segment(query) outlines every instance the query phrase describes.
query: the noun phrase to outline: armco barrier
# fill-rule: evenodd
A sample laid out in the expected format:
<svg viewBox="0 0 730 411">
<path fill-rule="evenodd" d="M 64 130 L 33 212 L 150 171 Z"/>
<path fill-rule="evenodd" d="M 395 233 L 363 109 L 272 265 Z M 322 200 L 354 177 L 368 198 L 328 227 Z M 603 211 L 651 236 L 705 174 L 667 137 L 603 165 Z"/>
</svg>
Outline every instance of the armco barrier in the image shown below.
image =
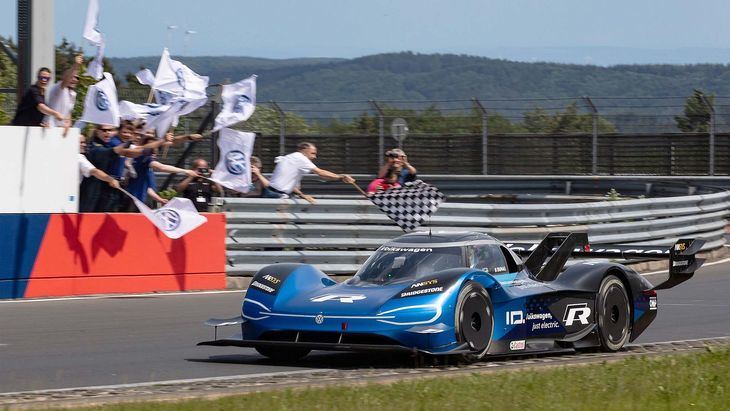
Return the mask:
<svg viewBox="0 0 730 411">
<path fill-rule="evenodd" d="M 0 214 L 0 282 L 0 298 L 12 298 L 120 293 L 217 289 L 225 288 L 225 216 L 220 213 L 205 214 L 209 221 L 178 240 L 170 240 L 140 214 Z"/>
<path fill-rule="evenodd" d="M 487 233 L 506 242 L 537 242 L 551 231 L 587 231 L 592 244 L 627 244 L 636 243 L 668 246 L 681 237 L 703 238 L 707 241 L 705 250 L 723 246 L 727 216 L 730 212 L 730 192 L 721 191 L 708 194 L 626 200 L 552 204 L 486 204 L 445 202 L 429 220 L 430 228 L 435 231 L 477 231 Z M 282 262 L 301 262 L 315 264 L 329 274 L 353 273 L 380 244 L 402 233 L 393 223 L 368 200 L 349 200 L 323 199 L 313 205 L 299 200 L 225 198 L 223 207 L 228 221 L 227 255 L 229 276 L 248 276 L 267 264 Z"/>
</svg>

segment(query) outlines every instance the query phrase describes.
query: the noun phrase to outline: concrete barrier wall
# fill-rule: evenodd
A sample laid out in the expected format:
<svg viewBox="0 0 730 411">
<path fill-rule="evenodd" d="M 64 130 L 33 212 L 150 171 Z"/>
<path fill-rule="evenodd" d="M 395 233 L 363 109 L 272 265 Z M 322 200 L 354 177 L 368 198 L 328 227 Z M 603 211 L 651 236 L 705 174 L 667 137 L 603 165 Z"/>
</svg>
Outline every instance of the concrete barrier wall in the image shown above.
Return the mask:
<svg viewBox="0 0 730 411">
<path fill-rule="evenodd" d="M 0 214 L 0 298 L 19 298 L 121 293 L 221 289 L 225 288 L 225 215 L 218 213 L 207 213 L 208 222 L 180 239 L 172 240 L 157 230 L 144 216 L 137 214 L 96 214 Z"/>
<path fill-rule="evenodd" d="M 2 176 L 3 197 L 0 203 L 0 213 L 74 213 L 78 211 L 79 169 L 78 165 L 79 129 L 70 128 L 66 136 L 62 136 L 63 128 L 0 126 L 0 140 L 2 144 L 3 159 L 0 163 L 0 176 Z"/>
</svg>

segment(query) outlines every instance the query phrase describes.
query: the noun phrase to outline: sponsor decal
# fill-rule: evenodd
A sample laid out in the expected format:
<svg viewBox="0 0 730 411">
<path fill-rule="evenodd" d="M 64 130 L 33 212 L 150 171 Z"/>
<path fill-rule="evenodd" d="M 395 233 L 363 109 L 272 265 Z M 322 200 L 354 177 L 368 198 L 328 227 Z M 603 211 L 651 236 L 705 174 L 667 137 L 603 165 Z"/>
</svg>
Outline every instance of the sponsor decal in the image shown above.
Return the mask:
<svg viewBox="0 0 730 411">
<path fill-rule="evenodd" d="M 507 271 L 506 267 L 501 266 L 499 267 L 495 267 L 493 270 L 494 273 L 498 273 L 505 272 Z"/>
<path fill-rule="evenodd" d="M 526 346 L 525 340 L 517 340 L 515 341 L 510 341 L 509 348 L 511 351 L 524 350 Z"/>
<path fill-rule="evenodd" d="M 434 287 L 417 290 L 403 292 L 399 295 L 401 298 L 414 296 L 431 294 L 443 292 L 443 287 L 441 286 L 439 287 Z"/>
<path fill-rule="evenodd" d="M 536 282 L 521 280 L 514 280 L 510 281 L 500 282 L 503 287 L 512 287 L 526 289 L 533 288 L 542 287 L 542 284 Z"/>
<path fill-rule="evenodd" d="M 406 248 L 396 247 L 384 246 L 380 248 L 380 251 L 395 252 L 411 252 L 415 253 L 422 252 L 433 252 L 433 248 Z"/>
<path fill-rule="evenodd" d="M 688 260 L 682 260 L 678 261 L 674 261 L 672 262 L 672 266 L 675 267 L 688 266 L 689 262 Z"/>
<path fill-rule="evenodd" d="M 360 294 L 356 295 L 334 294 L 328 294 L 320 296 L 311 298 L 310 301 L 320 303 L 318 302 L 323 302 L 336 300 L 342 303 L 346 303 L 350 304 L 355 302 L 353 301 L 357 301 L 366 299 L 366 296 Z"/>
<path fill-rule="evenodd" d="M 652 296 L 654 297 L 649 297 L 649 310 L 657 310 L 658 305 L 658 301 L 656 296 Z"/>
<path fill-rule="evenodd" d="M 314 319 L 316 324 L 320 325 L 323 324 L 324 320 L 324 316 L 321 314 L 317 314 Z"/>
<path fill-rule="evenodd" d="M 579 304 L 570 304 L 566 306 L 565 315 L 564 313 L 563 321 L 566 327 L 572 326 L 576 321 L 583 325 L 589 324 L 589 318 L 591 314 L 591 310 L 586 303 L 581 303 Z"/>
<path fill-rule="evenodd" d="M 675 245 L 675 251 L 684 251 L 686 248 L 686 244 L 684 243 L 678 243 L 676 244 Z"/>
<path fill-rule="evenodd" d="M 522 311 L 509 311 L 507 312 L 506 313 L 506 324 L 509 325 L 519 325 L 524 324 L 525 321 L 524 316 Z"/>
<path fill-rule="evenodd" d="M 429 280 L 415 283 L 410 286 L 410 288 L 418 288 L 435 285 L 438 284 L 438 279 L 433 279 Z"/>
<path fill-rule="evenodd" d="M 266 276 L 265 274 L 262 278 L 273 284 L 277 284 L 281 283 L 281 281 L 280 279 L 268 274 Z"/>
<path fill-rule="evenodd" d="M 269 286 L 263 284 L 257 281 L 253 281 L 251 284 L 252 287 L 257 288 L 268 293 L 275 293 L 275 289 Z"/>
</svg>

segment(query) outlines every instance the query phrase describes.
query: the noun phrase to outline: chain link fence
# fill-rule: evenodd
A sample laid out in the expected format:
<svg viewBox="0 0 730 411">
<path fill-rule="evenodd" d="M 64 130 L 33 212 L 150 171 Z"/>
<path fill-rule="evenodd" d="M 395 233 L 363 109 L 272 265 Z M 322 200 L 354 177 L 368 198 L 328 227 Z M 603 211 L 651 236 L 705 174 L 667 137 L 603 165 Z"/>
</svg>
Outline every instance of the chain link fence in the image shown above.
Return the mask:
<svg viewBox="0 0 730 411">
<path fill-rule="evenodd" d="M 253 153 L 262 159 L 265 173 L 272 171 L 276 156 L 294 151 L 298 142 L 309 141 L 318 145 L 318 166 L 341 173 L 374 174 L 383 160 L 384 150 L 401 146 L 408 154 L 410 162 L 423 174 L 565 174 L 730 175 L 730 97 L 716 96 L 704 101 L 705 113 L 686 113 L 688 96 L 624 97 L 584 97 L 479 99 L 415 101 L 259 101 L 253 118 L 239 128 L 259 133 Z M 175 133 L 196 132 L 216 103 L 212 102 L 181 119 Z M 183 166 L 188 166 L 193 158 L 202 157 L 214 164 L 217 157 L 214 139 L 207 139 L 188 150 Z M 127 87 L 119 88 L 119 98 L 140 103 L 148 100 L 149 87 Z M 0 89 L 0 106 L 8 122 L 15 112 L 15 91 Z M 391 137 L 391 123 L 398 118 L 405 119 L 409 127 L 408 137 L 399 142 Z M 178 146 L 170 149 L 163 161 L 175 164 L 187 148 Z M 678 116 L 692 122 L 698 131 L 684 133 L 678 129 Z M 220 90 L 212 86 L 211 95 L 216 96 Z"/>
</svg>

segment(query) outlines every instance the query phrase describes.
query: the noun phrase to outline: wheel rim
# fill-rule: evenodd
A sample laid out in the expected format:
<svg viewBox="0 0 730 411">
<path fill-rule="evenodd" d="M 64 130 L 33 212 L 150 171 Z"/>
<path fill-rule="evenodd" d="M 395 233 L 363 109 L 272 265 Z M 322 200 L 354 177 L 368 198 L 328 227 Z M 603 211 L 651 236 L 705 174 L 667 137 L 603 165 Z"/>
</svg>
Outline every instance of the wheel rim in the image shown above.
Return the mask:
<svg viewBox="0 0 730 411">
<path fill-rule="evenodd" d="M 462 306 L 460 322 L 460 327 L 464 341 L 474 350 L 481 351 L 488 347 L 491 337 L 491 321 L 489 305 L 486 299 L 478 293 L 471 293 L 466 297 Z"/>
<path fill-rule="evenodd" d="M 616 284 L 612 284 L 606 291 L 604 301 L 601 328 L 608 343 L 615 345 L 621 344 L 625 339 L 628 332 L 629 324 L 629 315 L 628 300 L 625 292 L 622 287 Z"/>
</svg>

